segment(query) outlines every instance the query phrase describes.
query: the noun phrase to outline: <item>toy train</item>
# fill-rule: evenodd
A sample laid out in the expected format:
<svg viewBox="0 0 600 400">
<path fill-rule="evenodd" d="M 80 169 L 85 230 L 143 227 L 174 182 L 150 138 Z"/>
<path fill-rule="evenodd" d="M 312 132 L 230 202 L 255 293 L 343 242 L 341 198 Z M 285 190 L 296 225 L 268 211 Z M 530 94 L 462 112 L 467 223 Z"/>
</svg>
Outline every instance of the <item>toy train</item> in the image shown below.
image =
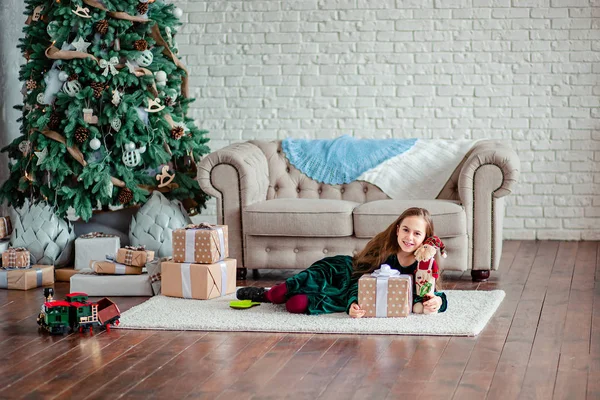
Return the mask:
<svg viewBox="0 0 600 400">
<path fill-rule="evenodd" d="M 111 300 L 107 298 L 103 298 L 97 302 L 89 302 L 87 293 L 78 292 L 67 294 L 65 300 L 53 300 L 53 288 L 45 288 L 44 293 L 46 300 L 42 306 L 37 321 L 41 328 L 47 331 L 51 334 L 63 334 L 69 332 L 69 330 L 82 332 L 88 328 L 91 333 L 94 327 L 103 327 L 110 332 L 110 325 L 119 325 L 120 311 L 117 305 Z"/>
</svg>

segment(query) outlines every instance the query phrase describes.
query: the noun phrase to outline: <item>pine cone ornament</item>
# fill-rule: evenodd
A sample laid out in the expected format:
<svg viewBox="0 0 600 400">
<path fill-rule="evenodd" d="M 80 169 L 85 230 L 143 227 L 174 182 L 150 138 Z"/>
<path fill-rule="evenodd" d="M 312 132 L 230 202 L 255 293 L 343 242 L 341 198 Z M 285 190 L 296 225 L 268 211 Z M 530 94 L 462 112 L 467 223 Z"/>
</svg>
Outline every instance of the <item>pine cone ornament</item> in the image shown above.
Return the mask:
<svg viewBox="0 0 600 400">
<path fill-rule="evenodd" d="M 89 131 L 87 128 L 83 127 L 78 127 L 76 130 L 74 137 L 75 137 L 75 141 L 80 144 L 84 143 L 88 138 L 89 136 Z"/>
<path fill-rule="evenodd" d="M 27 89 L 29 90 L 33 90 L 37 88 L 37 83 L 33 79 L 29 79 L 26 84 Z"/>
<path fill-rule="evenodd" d="M 108 21 L 104 19 L 99 21 L 98 21 L 95 26 L 96 31 L 102 35 L 106 34 L 108 30 Z"/>
<path fill-rule="evenodd" d="M 148 9 L 148 3 L 139 3 L 137 6 L 137 10 L 139 14 L 143 15 L 147 13 Z"/>
<path fill-rule="evenodd" d="M 183 127 L 179 126 L 175 126 L 170 132 L 171 137 L 176 140 L 178 140 L 184 135 L 184 131 Z"/>
<path fill-rule="evenodd" d="M 130 189 L 125 187 L 120 190 L 118 196 L 118 201 L 122 204 L 126 204 L 132 201 L 133 199 L 133 193 Z"/>
<path fill-rule="evenodd" d="M 59 128 L 61 120 L 60 115 L 57 113 L 53 112 L 50 117 L 48 124 L 48 128 L 51 130 L 56 130 Z"/>
<path fill-rule="evenodd" d="M 74 73 L 73 73 L 69 76 L 68 81 L 73 81 L 78 79 L 78 74 Z"/>
<path fill-rule="evenodd" d="M 174 103 L 171 97 L 170 96 L 166 96 L 165 99 L 165 104 L 168 106 L 173 106 L 174 104 Z"/>
<path fill-rule="evenodd" d="M 143 39 L 139 39 L 139 40 L 134 41 L 134 45 L 135 50 L 142 51 L 147 50 L 148 48 L 148 43 L 147 41 Z M 143 4 L 145 3 L 141 3 L 139 4 Z"/>
<path fill-rule="evenodd" d="M 108 86 L 100 82 L 93 82 L 92 81 L 91 86 L 94 92 L 94 97 L 98 98 L 102 97 L 103 91 Z"/>
</svg>

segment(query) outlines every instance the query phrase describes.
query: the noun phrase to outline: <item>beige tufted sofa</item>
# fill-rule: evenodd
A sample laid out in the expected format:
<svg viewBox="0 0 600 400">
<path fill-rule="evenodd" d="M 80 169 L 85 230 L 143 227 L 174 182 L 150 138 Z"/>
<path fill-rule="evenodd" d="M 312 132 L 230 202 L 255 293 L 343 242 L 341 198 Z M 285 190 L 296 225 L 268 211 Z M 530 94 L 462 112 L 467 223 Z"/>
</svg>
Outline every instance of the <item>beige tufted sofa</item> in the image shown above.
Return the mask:
<svg viewBox="0 0 600 400">
<path fill-rule="evenodd" d="M 369 183 L 358 181 L 341 185 L 329 185 L 314 181 L 289 164 L 281 148 L 281 142 L 252 141 L 233 144 L 208 155 L 199 163 L 198 180 L 203 191 L 217 199 L 218 224 L 228 224 L 230 256 L 238 260 L 238 277 L 245 278 L 247 269 L 304 269 L 319 258 L 339 254 L 357 254 L 374 235 L 383 230 L 408 207 L 418 206 L 427 208 L 432 213 L 436 234 L 446 243 L 448 258 L 439 260 L 441 269 L 463 271 L 471 268 L 474 281 L 488 279 L 490 270 L 497 269 L 501 253 L 504 209 L 504 197 L 510 193 L 518 177 L 519 160 L 515 152 L 499 141 L 479 141 L 464 158 L 436 199 L 410 200 L 392 200 L 377 187 Z"/>
</svg>

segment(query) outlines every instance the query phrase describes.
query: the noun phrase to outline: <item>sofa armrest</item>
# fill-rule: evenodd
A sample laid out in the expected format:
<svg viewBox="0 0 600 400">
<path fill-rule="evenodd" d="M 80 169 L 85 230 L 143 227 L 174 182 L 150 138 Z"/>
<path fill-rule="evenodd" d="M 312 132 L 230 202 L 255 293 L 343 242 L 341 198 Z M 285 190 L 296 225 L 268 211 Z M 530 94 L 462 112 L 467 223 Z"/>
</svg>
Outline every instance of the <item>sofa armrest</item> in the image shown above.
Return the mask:
<svg viewBox="0 0 600 400">
<path fill-rule="evenodd" d="M 209 154 L 202 159 L 198 166 L 197 179 L 202 190 L 209 195 L 215 197 L 217 201 L 217 223 L 228 225 L 229 237 L 229 256 L 238 260 L 238 268 L 244 267 L 243 252 L 242 209 L 249 205 L 266 199 L 269 182 L 268 176 L 269 172 L 267 160 L 263 152 L 255 145 L 247 142 L 233 144 Z"/>
<path fill-rule="evenodd" d="M 516 153 L 509 147 L 501 142 L 495 141 L 484 141 L 476 146 L 462 166 L 458 180 L 458 193 L 465 210 L 467 218 L 467 228 L 469 239 L 469 262 L 471 270 L 497 270 L 502 250 L 502 233 L 504 213 L 504 204 L 503 197 L 511 193 L 519 175 L 520 162 Z"/>
<path fill-rule="evenodd" d="M 247 142 L 233 144 L 211 153 L 202 159 L 199 165 L 197 179 L 202 190 L 213 197 L 220 198 L 226 193 L 231 192 L 231 182 L 224 182 L 214 175 L 214 168 L 220 165 L 229 165 L 235 169 L 239 186 L 239 193 L 232 193 L 239 197 L 240 205 L 244 207 L 259 201 L 265 200 L 269 184 L 267 159 L 262 151 L 256 145 Z"/>
</svg>

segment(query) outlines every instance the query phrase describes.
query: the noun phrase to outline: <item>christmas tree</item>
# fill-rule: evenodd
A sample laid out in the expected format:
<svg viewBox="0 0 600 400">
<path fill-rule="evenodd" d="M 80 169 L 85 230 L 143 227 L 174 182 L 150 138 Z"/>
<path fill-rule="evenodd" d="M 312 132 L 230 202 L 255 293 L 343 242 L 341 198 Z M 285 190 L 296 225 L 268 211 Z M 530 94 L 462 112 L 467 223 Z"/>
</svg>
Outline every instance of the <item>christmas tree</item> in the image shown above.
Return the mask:
<svg viewBox="0 0 600 400">
<path fill-rule="evenodd" d="M 187 115 L 189 104 L 186 69 L 179 59 L 175 39 L 182 10 L 161 0 L 26 0 L 28 17 L 19 46 L 27 62 L 20 69 L 20 79 L 23 83 L 24 106 L 16 107 L 22 110 L 21 135 L 3 149 L 11 157 L 10 176 L 0 189 L 0 197 L 14 207 L 21 206 L 27 198 L 33 202 L 44 201 L 53 206 L 59 216 L 65 216 L 71 207 L 75 214 L 85 220 L 91 218 L 93 210 L 113 206 L 130 206 L 144 202 L 153 190 L 159 190 L 172 199 L 181 199 L 189 209 L 204 207 L 206 198 L 195 179 L 195 161 L 208 152 L 206 131 L 199 130 Z"/>
</svg>

